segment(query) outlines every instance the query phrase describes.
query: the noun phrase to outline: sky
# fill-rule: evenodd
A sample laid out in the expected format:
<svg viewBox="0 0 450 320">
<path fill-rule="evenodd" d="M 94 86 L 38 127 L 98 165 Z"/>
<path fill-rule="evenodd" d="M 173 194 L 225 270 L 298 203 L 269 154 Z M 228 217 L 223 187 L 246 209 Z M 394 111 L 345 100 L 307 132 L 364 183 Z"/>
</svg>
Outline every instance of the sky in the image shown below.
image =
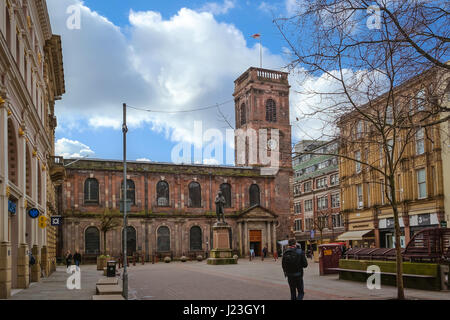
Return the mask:
<svg viewBox="0 0 450 320">
<path fill-rule="evenodd" d="M 209 152 L 210 137 L 222 135 L 225 139 L 225 130 L 230 128 L 215 108 L 189 112 L 180 112 L 218 104 L 223 115 L 234 127 L 234 107 L 233 98 L 234 80 L 251 66 L 259 67 L 259 42 L 250 36 L 260 32 L 263 46 L 263 67 L 282 71 L 289 61 L 286 51 L 286 45 L 273 22 L 274 17 L 288 16 L 294 14 L 296 0 L 257 1 L 253 0 L 184 1 L 126 0 L 47 0 L 53 34 L 61 35 L 62 41 L 66 92 L 55 108 L 58 121 L 56 132 L 56 154 L 69 158 L 80 157 L 122 160 L 122 103 L 130 106 L 127 110 L 127 160 L 134 161 L 181 162 L 179 155 L 184 155 L 183 162 L 233 165 L 233 141 L 224 141 L 222 152 Z M 291 122 L 295 121 L 299 99 L 295 92 L 295 79 L 291 79 Z M 297 141 L 303 134 L 293 127 L 293 141 Z M 308 85 L 314 86 L 320 79 L 310 79 Z M 184 146 L 191 154 L 177 152 Z M 159 111 L 149 112 L 137 109 Z"/>
</svg>

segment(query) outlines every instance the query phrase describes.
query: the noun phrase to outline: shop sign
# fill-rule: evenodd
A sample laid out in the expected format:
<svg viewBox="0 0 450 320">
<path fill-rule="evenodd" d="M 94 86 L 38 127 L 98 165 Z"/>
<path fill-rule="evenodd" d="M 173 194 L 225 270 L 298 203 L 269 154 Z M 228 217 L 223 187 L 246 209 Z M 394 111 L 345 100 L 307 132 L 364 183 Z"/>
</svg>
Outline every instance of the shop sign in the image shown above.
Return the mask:
<svg viewBox="0 0 450 320">
<path fill-rule="evenodd" d="M 443 228 L 447 228 L 447 221 L 441 221 L 440 224 L 441 227 Z"/>
<path fill-rule="evenodd" d="M 418 225 L 422 226 L 425 225 L 429 225 L 431 224 L 430 219 L 430 214 L 420 214 L 422 215 L 418 215 Z"/>
<path fill-rule="evenodd" d="M 326 250 L 324 250 L 324 255 L 327 256 L 332 255 L 332 250 L 330 249 Z"/>
<path fill-rule="evenodd" d="M 38 209 L 34 208 L 32 208 L 28 211 L 28 215 L 33 219 L 37 218 L 38 217 L 40 213 Z"/>
<path fill-rule="evenodd" d="M 8 212 L 12 214 L 13 215 L 17 214 L 16 213 L 16 210 L 17 206 L 15 202 L 10 200 L 8 200 Z"/>
<path fill-rule="evenodd" d="M 61 225 L 61 223 L 62 217 L 60 216 L 52 216 L 51 219 L 51 226 L 57 226 Z"/>
</svg>

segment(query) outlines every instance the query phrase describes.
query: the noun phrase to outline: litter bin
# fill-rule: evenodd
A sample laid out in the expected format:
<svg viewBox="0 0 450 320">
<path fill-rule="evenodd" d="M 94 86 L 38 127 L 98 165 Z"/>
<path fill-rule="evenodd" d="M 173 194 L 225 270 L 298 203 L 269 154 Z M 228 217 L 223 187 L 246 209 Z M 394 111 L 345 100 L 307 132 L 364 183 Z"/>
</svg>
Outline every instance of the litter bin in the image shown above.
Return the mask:
<svg viewBox="0 0 450 320">
<path fill-rule="evenodd" d="M 115 277 L 116 275 L 116 261 L 108 261 L 107 264 L 107 277 Z"/>
<path fill-rule="evenodd" d="M 319 246 L 319 265 L 320 275 L 338 273 L 338 271 L 329 269 L 333 268 L 339 268 L 339 261 L 342 253 L 341 244 L 323 244 Z"/>
</svg>

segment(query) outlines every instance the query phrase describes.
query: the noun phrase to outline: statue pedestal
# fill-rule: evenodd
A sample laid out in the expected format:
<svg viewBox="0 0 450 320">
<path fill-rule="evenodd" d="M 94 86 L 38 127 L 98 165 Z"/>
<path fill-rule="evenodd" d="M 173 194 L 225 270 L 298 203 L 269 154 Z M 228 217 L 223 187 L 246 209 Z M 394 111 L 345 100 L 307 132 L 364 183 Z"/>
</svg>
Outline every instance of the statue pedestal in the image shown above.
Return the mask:
<svg viewBox="0 0 450 320">
<path fill-rule="evenodd" d="M 237 260 L 232 257 L 232 253 L 229 236 L 231 227 L 227 223 L 223 222 L 216 222 L 213 227 L 213 247 L 210 253 L 210 258 L 207 259 L 207 263 L 213 265 L 237 264 Z"/>
</svg>

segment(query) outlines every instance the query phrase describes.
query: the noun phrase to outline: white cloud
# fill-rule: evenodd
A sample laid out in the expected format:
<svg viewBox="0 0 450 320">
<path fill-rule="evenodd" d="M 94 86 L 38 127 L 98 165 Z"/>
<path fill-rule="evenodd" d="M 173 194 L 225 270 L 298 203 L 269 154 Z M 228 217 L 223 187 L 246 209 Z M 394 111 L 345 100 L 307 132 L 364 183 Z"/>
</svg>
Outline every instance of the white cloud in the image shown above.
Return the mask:
<svg viewBox="0 0 450 320">
<path fill-rule="evenodd" d="M 230 101 L 220 109 L 229 119 L 234 119 L 233 96 L 234 80 L 249 67 L 259 65 L 259 43 L 248 48 L 245 35 L 233 25 L 216 21 L 212 13 L 182 8 L 172 17 L 165 19 L 156 11 L 129 11 L 129 23 L 126 32 L 91 10 L 76 0 L 47 0 L 54 33 L 62 35 L 65 74 L 67 92 L 57 104 L 56 109 L 61 125 L 86 119 L 91 127 L 107 127 L 120 130 L 122 119 L 122 103 L 125 102 L 131 106 L 164 111 L 183 110 Z M 151 113 L 128 109 L 128 125 L 130 129 L 146 126 L 151 130 L 164 133 L 169 140 L 176 141 L 198 142 L 201 137 L 192 134 L 194 120 L 203 120 L 203 130 L 211 128 L 223 129 L 226 125 L 219 118 L 215 109 L 182 114 Z M 66 8 L 73 3 L 81 5 L 81 30 L 70 30 L 66 28 Z M 278 69 L 285 64 L 279 55 L 272 54 L 264 47 L 264 67 Z M 223 6 L 231 8 L 231 2 L 225 1 Z"/>
<path fill-rule="evenodd" d="M 146 158 L 139 158 L 137 159 L 136 160 L 136 161 L 141 162 L 152 162 L 150 159 Z"/>
<path fill-rule="evenodd" d="M 203 159 L 203 164 L 208 165 L 218 165 L 220 164 L 218 160 L 213 158 L 205 158 L 207 159 Z"/>
<path fill-rule="evenodd" d="M 230 10 L 234 8 L 235 6 L 235 1 L 233 0 L 224 0 L 224 2 L 223 3 L 211 2 L 206 3 L 202 8 L 197 11 L 202 12 L 208 12 L 213 14 L 214 15 L 226 14 Z"/>
<path fill-rule="evenodd" d="M 80 142 L 75 140 L 71 140 L 64 138 L 57 140 L 55 144 L 55 153 L 57 156 L 61 156 L 65 158 L 80 158 L 89 156 L 93 156 L 95 153 L 90 147 Z"/>
<path fill-rule="evenodd" d="M 258 9 L 266 13 L 274 13 L 276 12 L 278 8 L 274 5 L 264 1 L 262 1 L 260 5 L 259 4 Z"/>
</svg>

